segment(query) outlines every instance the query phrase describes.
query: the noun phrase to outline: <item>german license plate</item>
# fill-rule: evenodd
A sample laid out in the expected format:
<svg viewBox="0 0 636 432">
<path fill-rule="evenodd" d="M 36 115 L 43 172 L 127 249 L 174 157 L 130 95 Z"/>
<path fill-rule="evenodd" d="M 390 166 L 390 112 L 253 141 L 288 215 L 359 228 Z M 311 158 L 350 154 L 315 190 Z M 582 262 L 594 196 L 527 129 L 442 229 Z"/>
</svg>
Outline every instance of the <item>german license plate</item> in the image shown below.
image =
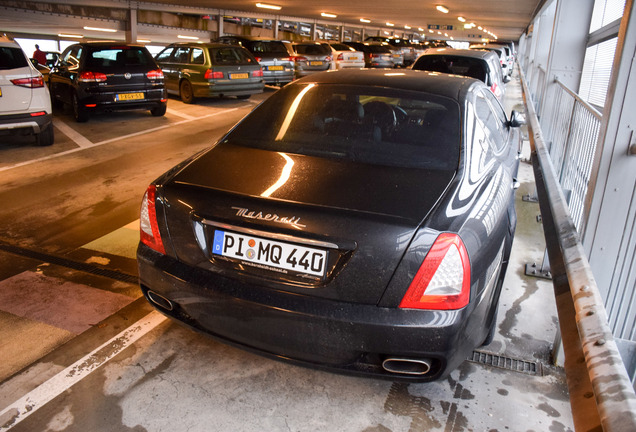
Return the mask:
<svg viewBox="0 0 636 432">
<path fill-rule="evenodd" d="M 144 99 L 144 93 L 126 93 L 122 94 L 116 94 L 116 101 L 140 100 Z"/>
<path fill-rule="evenodd" d="M 327 251 L 285 242 L 219 230 L 215 230 L 212 250 L 213 254 L 240 260 L 256 267 L 274 270 L 278 269 L 306 274 L 324 277 L 327 259 Z"/>
<path fill-rule="evenodd" d="M 311 61 L 310 64 L 312 66 L 319 66 L 323 65 L 323 61 Z"/>
<path fill-rule="evenodd" d="M 269 66 L 266 68 L 270 71 L 280 71 L 284 70 L 284 69 L 282 65 L 280 66 Z"/>
<path fill-rule="evenodd" d="M 348 60 L 359 60 L 359 57 L 357 56 L 353 56 L 348 58 L 350 59 Z"/>
<path fill-rule="evenodd" d="M 232 73 L 230 74 L 229 75 L 230 79 L 245 79 L 249 78 L 249 74 L 247 73 Z"/>
</svg>

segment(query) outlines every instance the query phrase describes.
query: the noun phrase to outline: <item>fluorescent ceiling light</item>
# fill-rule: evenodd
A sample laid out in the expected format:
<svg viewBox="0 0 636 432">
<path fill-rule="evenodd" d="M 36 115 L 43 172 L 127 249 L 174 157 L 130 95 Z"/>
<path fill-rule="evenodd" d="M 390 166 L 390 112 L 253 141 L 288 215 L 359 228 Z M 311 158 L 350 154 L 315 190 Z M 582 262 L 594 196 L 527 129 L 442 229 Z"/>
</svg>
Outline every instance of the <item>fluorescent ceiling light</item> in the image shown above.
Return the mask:
<svg viewBox="0 0 636 432">
<path fill-rule="evenodd" d="M 483 27 L 482 26 L 478 26 L 479 31 L 480 30 L 483 30 Z"/>
<path fill-rule="evenodd" d="M 418 26 L 418 30 L 421 32 L 425 31 L 424 30 L 423 28 L 419 27 Z"/>
<path fill-rule="evenodd" d="M 83 38 L 83 35 L 73 34 L 69 34 L 62 33 L 58 34 L 59 37 L 68 38 Z"/>
<path fill-rule="evenodd" d="M 364 23 L 370 23 L 371 21 L 367 19 L 361 18 L 360 17 L 360 21 Z"/>
<path fill-rule="evenodd" d="M 191 36 L 181 35 L 176 36 L 181 39 L 194 40 L 199 40 L 199 37 Z"/>
<path fill-rule="evenodd" d="M 449 13 L 449 9 L 441 5 L 437 5 L 436 8 L 439 11 L 443 13 Z"/>
<path fill-rule="evenodd" d="M 430 34 L 431 33 L 433 33 L 435 32 L 431 29 L 429 29 Z"/>
<path fill-rule="evenodd" d="M 262 3 L 256 3 L 256 6 L 260 8 L 270 9 L 277 10 L 281 10 L 282 8 L 281 6 L 273 5 Z"/>
<path fill-rule="evenodd" d="M 404 28 L 408 30 L 409 29 L 411 29 L 411 27 L 407 25 L 405 25 Z"/>
<path fill-rule="evenodd" d="M 392 27 L 395 25 L 393 23 L 387 22 L 386 25 L 390 27 Z"/>
<path fill-rule="evenodd" d="M 105 32 L 109 32 L 113 33 L 118 31 L 115 29 L 104 28 L 94 27 L 84 26 L 83 28 L 86 30 L 98 31 Z"/>
<path fill-rule="evenodd" d="M 331 18 L 336 18 L 337 16 L 337 15 L 329 13 L 325 13 L 323 12 L 322 11 L 321 16 Z"/>
<path fill-rule="evenodd" d="M 461 17 L 456 18 L 461 22 L 466 22 L 466 19 L 460 16 Z"/>
<path fill-rule="evenodd" d="M 448 37 L 448 33 L 444 33 L 445 36 Z"/>
<path fill-rule="evenodd" d="M 150 43 L 151 41 L 152 40 L 144 39 L 137 39 L 137 43 Z"/>
</svg>

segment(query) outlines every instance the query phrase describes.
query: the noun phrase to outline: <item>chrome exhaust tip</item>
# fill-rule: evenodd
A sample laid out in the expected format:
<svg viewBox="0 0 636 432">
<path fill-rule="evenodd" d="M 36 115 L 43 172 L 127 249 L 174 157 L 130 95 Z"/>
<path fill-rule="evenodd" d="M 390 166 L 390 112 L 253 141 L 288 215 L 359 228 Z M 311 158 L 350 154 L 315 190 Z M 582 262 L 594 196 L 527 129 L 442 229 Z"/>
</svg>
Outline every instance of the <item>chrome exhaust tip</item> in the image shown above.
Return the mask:
<svg viewBox="0 0 636 432">
<path fill-rule="evenodd" d="M 174 308 L 174 304 L 168 299 L 151 290 L 147 290 L 147 296 L 150 301 L 161 308 L 171 312 Z"/>
<path fill-rule="evenodd" d="M 431 359 L 420 359 L 398 358 L 388 358 L 383 361 L 382 366 L 386 371 L 397 374 L 414 375 L 426 375 L 431 369 Z"/>
</svg>

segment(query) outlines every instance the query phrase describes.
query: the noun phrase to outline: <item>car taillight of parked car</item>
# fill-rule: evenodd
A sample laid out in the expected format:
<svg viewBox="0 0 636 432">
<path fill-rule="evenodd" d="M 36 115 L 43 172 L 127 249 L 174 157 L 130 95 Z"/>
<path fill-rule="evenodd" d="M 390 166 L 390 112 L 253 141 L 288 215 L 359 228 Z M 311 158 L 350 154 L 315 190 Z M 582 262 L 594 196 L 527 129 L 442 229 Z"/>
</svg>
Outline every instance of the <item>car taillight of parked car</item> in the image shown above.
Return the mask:
<svg viewBox="0 0 636 432">
<path fill-rule="evenodd" d="M 262 69 L 258 69 L 260 70 L 253 71 L 252 74 L 253 77 L 264 77 Z"/>
<path fill-rule="evenodd" d="M 95 72 L 87 71 L 86 72 L 82 72 L 79 74 L 78 81 L 81 82 L 87 82 L 85 83 L 94 82 L 106 82 L 107 80 L 107 76 L 103 73 L 99 72 Z"/>
<path fill-rule="evenodd" d="M 204 76 L 205 79 L 222 79 L 225 77 L 224 76 L 223 72 L 219 71 L 215 71 L 212 69 L 207 69 Z"/>
<path fill-rule="evenodd" d="M 437 238 L 421 265 L 410 285 L 399 306 L 401 308 L 437 310 L 456 310 L 465 307 L 470 299 L 470 263 L 467 251 L 461 239 L 457 234 L 449 233 L 442 233 Z"/>
<path fill-rule="evenodd" d="M 343 61 L 344 59 L 344 57 L 342 53 L 338 55 L 337 58 L 338 61 Z"/>
<path fill-rule="evenodd" d="M 291 61 L 298 62 L 306 61 L 309 60 L 305 57 L 301 56 L 294 56 L 290 58 Z"/>
<path fill-rule="evenodd" d="M 159 79 L 164 79 L 164 75 L 161 69 L 155 69 L 157 70 L 152 70 L 146 73 L 147 77 L 147 78 L 152 80 Z"/>
<path fill-rule="evenodd" d="M 32 88 L 39 88 L 44 86 L 43 78 L 41 76 L 37 77 L 28 77 L 15 79 L 11 80 L 11 83 L 17 86 Z"/>
<path fill-rule="evenodd" d="M 140 238 L 141 242 L 156 251 L 162 254 L 165 254 L 165 249 L 161 237 L 157 221 L 155 202 L 156 196 L 156 185 L 150 185 L 144 195 L 142 202 L 140 214 Z"/>
</svg>

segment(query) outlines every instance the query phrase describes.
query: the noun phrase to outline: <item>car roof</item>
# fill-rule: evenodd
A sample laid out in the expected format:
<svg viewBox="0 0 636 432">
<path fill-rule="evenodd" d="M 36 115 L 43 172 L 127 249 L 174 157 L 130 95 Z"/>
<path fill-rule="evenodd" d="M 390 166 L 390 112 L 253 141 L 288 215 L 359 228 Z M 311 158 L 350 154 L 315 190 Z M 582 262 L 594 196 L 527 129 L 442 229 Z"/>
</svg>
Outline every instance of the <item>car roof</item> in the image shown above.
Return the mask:
<svg viewBox="0 0 636 432">
<path fill-rule="evenodd" d="M 345 69 L 330 71 L 312 75 L 301 79 L 295 82 L 302 83 L 339 84 L 384 87 L 415 91 L 434 94 L 457 100 L 462 99 L 464 94 L 474 85 L 484 85 L 479 80 L 462 76 L 436 73 L 406 69 L 397 71 L 393 69 Z"/>
<path fill-rule="evenodd" d="M 72 46 L 81 45 L 87 47 L 113 47 L 111 46 L 121 47 L 125 46 L 126 47 L 145 48 L 145 45 L 137 43 L 130 43 L 114 41 L 86 41 L 82 42 L 78 42 L 68 47 Z"/>
<path fill-rule="evenodd" d="M 429 48 L 421 55 L 450 55 L 464 57 L 477 58 L 482 59 L 486 59 L 490 56 L 496 55 L 490 51 L 484 50 L 480 50 L 476 48 L 472 49 L 463 49 L 441 48 Z"/>
<path fill-rule="evenodd" d="M 186 47 L 190 47 L 221 48 L 227 48 L 232 47 L 241 49 L 245 49 L 239 45 L 234 45 L 226 44 L 218 42 L 200 43 L 196 42 L 176 42 L 171 44 L 167 47 L 179 47 L 181 46 Z"/>
<path fill-rule="evenodd" d="M 2 35 L 0 35 L 0 46 L 11 47 L 20 47 L 18 43 L 6 36 Z"/>
<path fill-rule="evenodd" d="M 241 40 L 252 41 L 268 41 L 283 42 L 282 40 L 276 39 L 269 37 L 256 36 L 238 35 L 224 35 L 219 38 L 219 39 L 228 38 L 233 38 Z"/>
</svg>

